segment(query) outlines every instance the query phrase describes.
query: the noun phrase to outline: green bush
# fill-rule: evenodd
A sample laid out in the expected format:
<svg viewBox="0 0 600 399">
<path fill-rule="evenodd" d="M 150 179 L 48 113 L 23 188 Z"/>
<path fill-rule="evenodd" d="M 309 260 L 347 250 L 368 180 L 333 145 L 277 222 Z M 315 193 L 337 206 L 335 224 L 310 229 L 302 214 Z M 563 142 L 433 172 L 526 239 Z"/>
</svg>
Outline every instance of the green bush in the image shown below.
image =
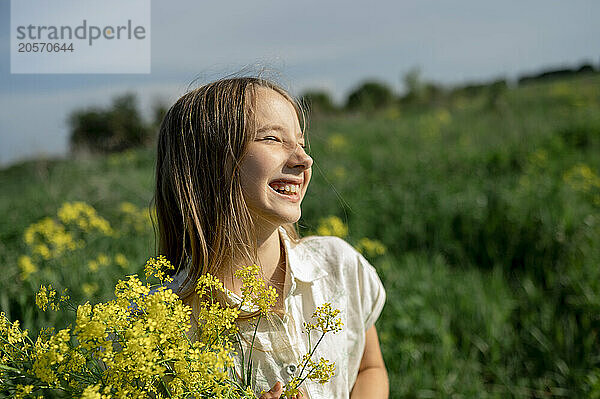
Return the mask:
<svg viewBox="0 0 600 399">
<path fill-rule="evenodd" d="M 333 102 L 330 95 L 326 91 L 312 90 L 313 91 L 308 91 L 302 94 L 300 100 L 308 109 L 310 115 L 319 114 L 329 114 L 337 112 L 338 110 L 337 106 Z"/>
<path fill-rule="evenodd" d="M 363 83 L 357 88 L 352 91 L 347 98 L 346 109 L 351 110 L 358 110 L 367 112 L 371 112 L 385 107 L 390 105 L 395 101 L 395 97 L 391 89 L 383 83 L 375 81 L 368 81 Z"/>
<path fill-rule="evenodd" d="M 70 140 L 70 149 L 72 153 L 88 152 L 95 153 L 103 153 L 118 152 L 137 147 L 150 143 L 152 139 L 152 130 L 143 120 L 137 108 L 137 100 L 134 94 L 130 93 L 114 98 L 110 108 L 106 109 L 95 108 L 73 111 L 69 117 L 69 123 L 71 131 Z"/>
</svg>

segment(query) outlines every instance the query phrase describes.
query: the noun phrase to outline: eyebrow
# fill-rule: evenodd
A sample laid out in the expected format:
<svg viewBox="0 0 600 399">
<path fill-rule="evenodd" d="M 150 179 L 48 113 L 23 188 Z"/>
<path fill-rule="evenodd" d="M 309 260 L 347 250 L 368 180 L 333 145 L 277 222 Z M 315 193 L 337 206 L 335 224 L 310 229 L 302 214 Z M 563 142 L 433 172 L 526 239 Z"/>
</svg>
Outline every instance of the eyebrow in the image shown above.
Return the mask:
<svg viewBox="0 0 600 399">
<path fill-rule="evenodd" d="M 286 130 L 283 126 L 274 124 L 269 124 L 260 128 L 255 132 L 257 133 L 261 133 L 266 131 L 275 130 L 284 133 Z M 299 136 L 300 138 L 304 138 L 304 133 L 302 130 Z"/>
</svg>

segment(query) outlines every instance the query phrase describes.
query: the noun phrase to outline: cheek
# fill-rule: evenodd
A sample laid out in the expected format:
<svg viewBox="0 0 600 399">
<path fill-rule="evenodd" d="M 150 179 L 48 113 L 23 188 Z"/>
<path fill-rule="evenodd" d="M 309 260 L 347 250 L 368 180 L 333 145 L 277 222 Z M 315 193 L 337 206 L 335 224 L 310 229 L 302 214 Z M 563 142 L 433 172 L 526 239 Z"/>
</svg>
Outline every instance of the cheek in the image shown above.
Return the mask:
<svg viewBox="0 0 600 399">
<path fill-rule="evenodd" d="M 268 172 L 265 164 L 263 159 L 253 156 L 249 156 L 242 163 L 240 167 L 241 182 L 244 189 L 252 189 L 252 188 L 262 184 L 267 180 L 268 176 Z"/>
</svg>

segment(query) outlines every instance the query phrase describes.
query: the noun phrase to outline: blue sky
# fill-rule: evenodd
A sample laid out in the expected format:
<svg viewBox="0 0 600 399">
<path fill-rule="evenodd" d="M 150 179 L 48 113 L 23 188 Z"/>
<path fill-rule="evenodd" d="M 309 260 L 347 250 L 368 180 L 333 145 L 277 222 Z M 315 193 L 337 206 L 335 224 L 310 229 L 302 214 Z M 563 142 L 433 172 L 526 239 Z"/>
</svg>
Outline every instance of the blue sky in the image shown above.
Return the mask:
<svg viewBox="0 0 600 399">
<path fill-rule="evenodd" d="M 69 134 L 66 119 L 71 110 L 84 107 L 108 105 L 113 97 L 128 91 L 137 92 L 143 110 L 147 113 L 156 99 L 172 102 L 178 98 L 196 77 L 201 82 L 217 78 L 246 66 L 260 64 L 279 72 L 281 81 L 296 95 L 308 88 L 326 88 L 339 102 L 363 79 L 374 78 L 386 82 L 399 92 L 403 91 L 402 76 L 412 68 L 419 67 L 425 79 L 449 85 L 505 77 L 509 79 L 547 67 L 576 66 L 586 61 L 600 65 L 600 3 L 596 0 L 544 0 L 489 2 L 478 0 L 425 0 L 352 2 L 344 1 L 309 0 L 294 2 L 257 0 L 252 2 L 204 2 L 190 0 L 152 1 L 151 49 L 152 53 L 152 73 L 143 75 L 111 74 L 42 74 L 26 75 L 10 74 L 10 0 L 0 0 L 0 166 L 39 154 L 60 155 L 65 153 Z"/>
</svg>

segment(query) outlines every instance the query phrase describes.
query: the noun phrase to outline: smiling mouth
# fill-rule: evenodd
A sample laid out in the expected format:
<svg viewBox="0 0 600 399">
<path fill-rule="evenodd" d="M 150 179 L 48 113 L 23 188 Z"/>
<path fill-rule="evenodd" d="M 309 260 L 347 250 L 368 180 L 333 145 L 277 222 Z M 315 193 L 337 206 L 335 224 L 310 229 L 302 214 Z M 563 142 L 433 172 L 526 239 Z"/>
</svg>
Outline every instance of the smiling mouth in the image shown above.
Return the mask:
<svg viewBox="0 0 600 399">
<path fill-rule="evenodd" d="M 291 195 L 300 192 L 301 185 L 296 183 L 273 182 L 268 185 L 273 189 L 273 190 L 279 193 L 287 195 Z"/>
<path fill-rule="evenodd" d="M 273 182 L 268 185 L 274 192 L 283 197 L 292 200 L 299 200 L 301 192 L 301 185 L 296 183 L 277 182 Z"/>
</svg>

